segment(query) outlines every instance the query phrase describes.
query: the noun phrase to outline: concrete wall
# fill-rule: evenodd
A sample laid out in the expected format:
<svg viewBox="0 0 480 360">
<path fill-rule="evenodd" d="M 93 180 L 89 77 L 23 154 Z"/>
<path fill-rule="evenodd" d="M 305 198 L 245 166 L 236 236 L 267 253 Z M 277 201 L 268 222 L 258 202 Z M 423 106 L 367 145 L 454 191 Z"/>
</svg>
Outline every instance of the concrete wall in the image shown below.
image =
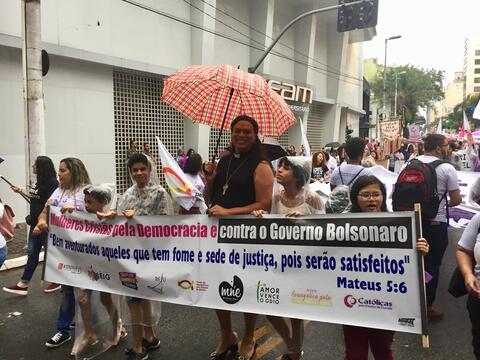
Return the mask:
<svg viewBox="0 0 480 360">
<path fill-rule="evenodd" d="M 42 0 L 42 37 L 51 55 L 51 70 L 44 80 L 47 152 L 56 162 L 63 157 L 74 155 L 84 160 L 95 182 L 115 181 L 112 66 L 116 66 L 165 74 L 192 64 L 228 63 L 246 69 L 257 61 L 262 53 L 253 47 L 265 48 L 287 23 L 301 12 L 333 4 L 334 0 L 245 0 L 208 0 L 217 10 L 199 0 L 192 0 L 192 7 L 182 0 L 138 0 L 147 6 L 251 45 L 252 48 L 116 0 Z M 362 79 L 362 44 L 349 44 L 349 35 L 336 33 L 336 12 L 306 18 L 288 30 L 274 49 L 297 62 L 269 54 L 258 71 L 267 77 L 281 79 L 290 83 L 311 86 L 314 90 L 314 100 L 327 105 L 323 138 L 329 141 L 343 140 L 345 124 L 357 125 L 359 115 L 354 109 L 361 109 L 362 87 L 341 76 L 346 73 Z M 21 31 L 20 0 L 0 0 L 0 100 L 0 156 L 7 160 L 0 167 L 0 172 L 22 186 L 25 182 L 24 155 L 24 127 L 20 43 Z M 197 148 L 205 159 L 208 153 L 209 129 L 185 120 L 185 142 Z M 18 210 L 27 208 L 4 184 L 0 183 L 0 194 Z M 291 144 L 299 144 L 299 130 L 296 126 L 289 134 Z"/>
<path fill-rule="evenodd" d="M 94 183 L 115 182 L 115 168 L 112 71 L 111 67 L 57 57 L 51 57 L 51 70 L 44 79 L 45 118 L 46 134 L 46 154 L 51 157 L 57 169 L 59 160 L 68 156 L 79 157 L 85 164 Z M 21 50 L 0 46 L 0 108 L 4 109 L 0 118 L 0 156 L 6 160 L 0 167 L 0 173 L 16 184 L 24 188 L 26 182 L 25 175 L 24 122 L 22 92 Z M 17 220 L 23 220 L 26 212 L 26 205 L 22 198 L 10 191 L 4 182 L 0 182 L 0 195 L 7 203 L 11 204 L 17 214 Z"/>
</svg>

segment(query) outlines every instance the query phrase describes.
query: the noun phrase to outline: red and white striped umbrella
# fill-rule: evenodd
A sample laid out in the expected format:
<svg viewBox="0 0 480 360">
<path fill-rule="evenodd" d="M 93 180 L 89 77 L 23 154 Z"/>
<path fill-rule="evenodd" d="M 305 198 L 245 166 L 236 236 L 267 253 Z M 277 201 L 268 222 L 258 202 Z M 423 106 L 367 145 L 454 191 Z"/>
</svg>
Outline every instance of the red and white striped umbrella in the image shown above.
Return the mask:
<svg viewBox="0 0 480 360">
<path fill-rule="evenodd" d="M 188 67 L 173 74 L 164 79 L 164 85 L 162 100 L 194 121 L 217 128 L 227 129 L 234 118 L 240 115 L 247 115 L 258 121 L 260 134 L 268 136 L 279 136 L 289 127 L 296 122 L 296 118 L 284 100 L 268 86 L 267 82 L 261 77 L 255 74 L 251 74 L 226 64 L 220 65 L 196 65 Z"/>
</svg>

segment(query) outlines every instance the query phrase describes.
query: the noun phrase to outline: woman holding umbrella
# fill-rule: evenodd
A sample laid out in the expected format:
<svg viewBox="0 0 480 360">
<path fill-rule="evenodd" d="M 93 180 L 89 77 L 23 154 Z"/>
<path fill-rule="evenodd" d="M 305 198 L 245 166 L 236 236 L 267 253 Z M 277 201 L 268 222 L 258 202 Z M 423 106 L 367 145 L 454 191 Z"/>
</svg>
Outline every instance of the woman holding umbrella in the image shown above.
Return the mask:
<svg viewBox="0 0 480 360">
<path fill-rule="evenodd" d="M 256 210 L 270 210 L 272 197 L 273 179 L 273 171 L 267 159 L 258 135 L 258 123 L 251 117 L 244 115 L 240 115 L 231 122 L 231 141 L 233 152 L 221 159 L 215 169 L 214 163 L 208 164 L 205 169 L 207 182 L 206 197 L 209 208 L 208 212 L 210 216 L 223 216 L 249 214 Z M 232 328 L 230 311 L 216 310 L 221 332 L 220 340 L 215 350 L 210 356 L 210 360 L 220 360 L 225 359 L 229 352 L 239 351 L 239 359 L 251 359 L 255 353 L 256 347 L 254 332 L 257 314 L 245 314 L 245 332 L 238 350 L 237 335 Z"/>
</svg>

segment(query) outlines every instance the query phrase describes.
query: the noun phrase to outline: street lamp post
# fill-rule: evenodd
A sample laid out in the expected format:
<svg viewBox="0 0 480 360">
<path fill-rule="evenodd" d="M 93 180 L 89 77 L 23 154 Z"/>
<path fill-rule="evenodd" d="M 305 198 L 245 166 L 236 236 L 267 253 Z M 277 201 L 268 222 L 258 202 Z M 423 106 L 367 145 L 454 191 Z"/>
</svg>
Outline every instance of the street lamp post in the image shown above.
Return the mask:
<svg viewBox="0 0 480 360">
<path fill-rule="evenodd" d="M 387 49 L 388 41 L 401 38 L 401 35 L 396 35 L 385 39 L 385 44 L 384 59 L 384 63 L 383 82 L 383 113 L 384 119 L 386 116 L 386 80 L 387 60 Z"/>
<path fill-rule="evenodd" d="M 397 116 L 397 105 L 398 87 L 398 76 L 401 75 L 406 74 L 406 71 L 403 71 L 395 73 L 395 91 L 394 108 L 394 118 L 398 117 Z"/>
<path fill-rule="evenodd" d="M 387 119 L 386 118 L 386 76 L 387 56 L 387 44 L 389 40 L 392 40 L 401 38 L 401 35 L 396 35 L 385 39 L 384 63 L 383 76 L 383 107 L 382 111 L 383 115 L 383 120 Z M 376 127 L 377 139 L 379 136 L 379 123 L 378 118 L 377 116 L 377 122 Z"/>
</svg>

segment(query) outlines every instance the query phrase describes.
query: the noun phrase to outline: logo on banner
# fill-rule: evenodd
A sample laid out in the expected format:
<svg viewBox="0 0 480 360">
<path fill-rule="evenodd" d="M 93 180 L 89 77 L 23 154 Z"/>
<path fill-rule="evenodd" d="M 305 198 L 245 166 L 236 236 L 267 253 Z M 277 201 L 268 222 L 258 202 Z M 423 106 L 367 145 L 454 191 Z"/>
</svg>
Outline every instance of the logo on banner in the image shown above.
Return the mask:
<svg viewBox="0 0 480 360">
<path fill-rule="evenodd" d="M 57 265 L 57 269 L 62 271 L 66 271 L 71 273 L 74 274 L 80 274 L 82 271 L 80 266 L 67 264 L 62 263 L 58 263 Z"/>
<path fill-rule="evenodd" d="M 357 302 L 356 298 L 355 298 L 351 295 L 347 295 L 346 297 L 345 295 L 344 302 L 345 306 L 349 307 L 347 308 L 352 308 Z"/>
<path fill-rule="evenodd" d="M 278 305 L 280 301 L 280 289 L 276 287 L 270 287 L 265 284 L 258 281 L 257 286 L 257 290 L 256 295 L 257 303 L 266 304 L 271 304 Z"/>
<path fill-rule="evenodd" d="M 178 282 L 178 286 L 181 288 L 185 290 L 194 290 L 194 282 L 190 280 L 186 279 L 183 280 L 179 281 Z"/>
<path fill-rule="evenodd" d="M 87 272 L 88 277 L 93 281 L 97 281 L 101 279 L 104 280 L 110 280 L 111 278 L 111 277 L 110 273 L 99 271 L 95 271 L 92 266 L 90 266 Z"/>
<path fill-rule="evenodd" d="M 177 286 L 184 290 L 198 291 L 203 292 L 208 290 L 209 286 L 207 282 L 203 281 L 196 281 L 185 279 L 178 281 Z"/>
<path fill-rule="evenodd" d="M 233 277 L 233 282 L 231 283 L 224 281 L 219 284 L 219 294 L 222 300 L 228 304 L 234 304 L 238 302 L 242 298 L 244 289 L 243 284 L 240 278 L 236 276 Z"/>
<path fill-rule="evenodd" d="M 136 273 L 126 272 L 119 272 L 119 278 L 122 285 L 126 287 L 134 290 L 138 290 L 137 282 Z"/>
<path fill-rule="evenodd" d="M 416 326 L 414 324 L 415 318 L 399 318 L 398 320 L 398 324 L 402 326 L 412 327 Z"/>
<path fill-rule="evenodd" d="M 377 298 L 371 299 L 367 299 L 362 297 L 357 299 L 352 295 L 346 295 L 344 298 L 344 303 L 346 307 L 351 308 L 355 306 L 367 308 L 370 308 L 386 310 L 392 310 L 393 305 L 391 302 L 382 300 Z"/>
<path fill-rule="evenodd" d="M 156 284 L 154 286 L 150 285 L 147 285 L 147 288 L 161 295 L 163 294 L 163 287 L 165 284 L 167 280 L 163 273 L 159 276 L 156 276 L 155 279 Z"/>
<path fill-rule="evenodd" d="M 301 291 L 293 290 L 291 294 L 291 301 L 293 304 L 306 305 L 318 306 L 327 307 L 333 307 L 332 301 L 332 297 L 327 294 L 319 294 L 316 289 L 307 289 Z"/>
</svg>

